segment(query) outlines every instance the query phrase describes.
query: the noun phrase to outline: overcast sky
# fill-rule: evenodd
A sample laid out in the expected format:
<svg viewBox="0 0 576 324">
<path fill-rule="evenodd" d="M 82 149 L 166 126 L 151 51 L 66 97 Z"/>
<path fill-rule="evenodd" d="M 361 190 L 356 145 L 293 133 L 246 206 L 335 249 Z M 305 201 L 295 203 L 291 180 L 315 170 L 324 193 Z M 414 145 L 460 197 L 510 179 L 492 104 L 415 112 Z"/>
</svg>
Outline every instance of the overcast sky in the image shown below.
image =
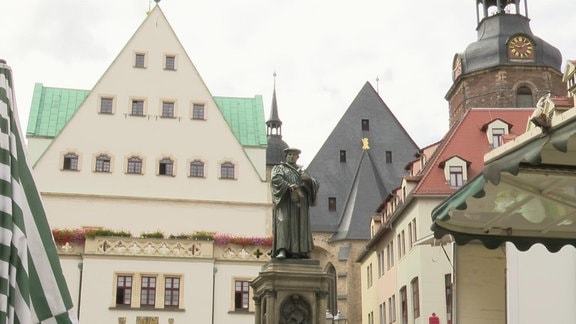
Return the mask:
<svg viewBox="0 0 576 324">
<path fill-rule="evenodd" d="M 159 4 L 213 96 L 252 97 L 257 94 L 263 95 L 266 119 L 269 115 L 274 81 L 273 72 L 277 72 L 276 87 L 280 118 L 283 122 L 283 138 L 288 144 L 303 149 L 300 163 L 307 165 L 316 153 L 365 83 L 370 82 L 418 145 L 422 147 L 439 140 L 447 130 L 448 105 L 444 97 L 451 84 L 451 65 L 454 54 L 465 50 L 467 45 L 477 40 L 475 0 L 424 0 L 412 1 L 366 0 L 353 1 L 333 0 L 163 0 Z M 145 18 L 146 10 L 155 3 L 144 0 L 62 0 L 56 1 L 36 0 L 16 1 L 0 0 L 2 15 L 0 22 L 0 56 L 13 68 L 20 121 L 24 132 L 27 124 L 34 83 L 39 82 L 49 87 L 91 89 L 109 66 Z M 576 3 L 572 0 L 530 0 L 528 6 L 532 32 L 562 51 L 563 61 L 576 58 Z"/>
</svg>

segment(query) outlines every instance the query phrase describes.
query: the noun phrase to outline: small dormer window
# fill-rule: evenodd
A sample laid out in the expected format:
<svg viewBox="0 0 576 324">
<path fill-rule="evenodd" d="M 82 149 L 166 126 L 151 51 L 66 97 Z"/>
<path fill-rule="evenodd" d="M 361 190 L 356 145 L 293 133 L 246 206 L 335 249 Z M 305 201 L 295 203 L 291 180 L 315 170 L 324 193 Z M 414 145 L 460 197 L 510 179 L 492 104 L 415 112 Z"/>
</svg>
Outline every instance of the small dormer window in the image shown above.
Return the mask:
<svg viewBox="0 0 576 324">
<path fill-rule="evenodd" d="M 492 147 L 495 148 L 496 148 L 502 145 L 503 143 L 503 137 L 505 133 L 505 132 L 504 128 L 493 128 L 492 131 Z"/>
<path fill-rule="evenodd" d="M 461 187 L 463 184 L 463 170 L 462 166 L 450 166 L 449 169 L 449 182 L 451 187 Z"/>
<path fill-rule="evenodd" d="M 467 169 L 468 171 L 469 162 L 457 156 L 451 158 L 440 164 L 440 167 L 444 169 L 444 171 L 446 182 L 451 188 L 458 188 L 462 186 L 467 182 L 468 178 Z"/>
<path fill-rule="evenodd" d="M 511 127 L 511 125 L 500 119 L 496 119 L 483 126 L 482 130 L 486 132 L 487 139 L 488 141 L 489 147 L 494 148 L 500 147 L 504 143 L 504 139 L 505 135 L 509 134 L 509 130 Z"/>
<path fill-rule="evenodd" d="M 340 161 L 341 163 L 345 163 L 346 161 L 346 150 L 340 150 Z"/>
</svg>

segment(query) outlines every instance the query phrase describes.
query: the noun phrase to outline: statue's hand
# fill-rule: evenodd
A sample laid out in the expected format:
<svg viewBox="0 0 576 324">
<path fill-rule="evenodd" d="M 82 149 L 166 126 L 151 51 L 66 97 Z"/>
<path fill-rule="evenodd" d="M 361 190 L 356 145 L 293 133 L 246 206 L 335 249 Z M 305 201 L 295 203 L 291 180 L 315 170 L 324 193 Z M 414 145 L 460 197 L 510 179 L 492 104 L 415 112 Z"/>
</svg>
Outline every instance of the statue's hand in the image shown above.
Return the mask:
<svg viewBox="0 0 576 324">
<path fill-rule="evenodd" d="M 308 180 L 312 179 L 311 178 L 307 173 L 302 173 L 301 175 L 301 179 L 305 181 Z"/>
</svg>

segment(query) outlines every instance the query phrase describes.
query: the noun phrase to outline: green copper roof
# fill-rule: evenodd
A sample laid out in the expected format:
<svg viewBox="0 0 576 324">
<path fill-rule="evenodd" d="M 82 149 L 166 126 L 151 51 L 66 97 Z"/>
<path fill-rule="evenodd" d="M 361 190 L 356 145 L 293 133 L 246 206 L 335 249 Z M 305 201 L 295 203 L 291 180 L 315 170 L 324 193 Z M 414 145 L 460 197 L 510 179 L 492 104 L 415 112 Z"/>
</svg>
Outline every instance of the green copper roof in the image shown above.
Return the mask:
<svg viewBox="0 0 576 324">
<path fill-rule="evenodd" d="M 60 131 L 85 99 L 90 92 L 87 90 L 69 89 L 45 87 L 40 83 L 36 83 L 35 86 L 32 100 L 26 135 L 40 137 L 55 137 Z"/>
<path fill-rule="evenodd" d="M 253 98 L 213 97 L 223 115 L 234 134 L 243 146 L 258 146 L 265 147 L 267 144 L 267 139 L 265 129 L 262 95 L 257 95 Z"/>
<path fill-rule="evenodd" d="M 45 87 L 40 83 L 36 83 L 32 100 L 26 136 L 35 137 L 55 137 L 66 124 L 91 91 L 85 90 Z M 266 147 L 267 142 L 264 117 L 262 95 L 257 95 L 253 98 L 213 97 L 228 124 L 242 146 L 251 146 Z"/>
</svg>

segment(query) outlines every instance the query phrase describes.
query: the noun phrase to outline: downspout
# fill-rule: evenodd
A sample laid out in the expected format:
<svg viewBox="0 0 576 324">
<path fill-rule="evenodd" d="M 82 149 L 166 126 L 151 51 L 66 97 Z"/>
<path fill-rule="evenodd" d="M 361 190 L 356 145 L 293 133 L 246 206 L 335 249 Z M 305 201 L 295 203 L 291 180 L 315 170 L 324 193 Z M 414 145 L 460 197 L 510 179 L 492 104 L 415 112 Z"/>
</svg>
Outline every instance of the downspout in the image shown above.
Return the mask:
<svg viewBox="0 0 576 324">
<path fill-rule="evenodd" d="M 214 266 L 213 267 L 212 289 L 212 296 L 211 315 L 211 323 L 214 324 L 215 324 L 215 320 L 214 316 L 215 312 L 215 277 L 217 272 L 217 268 Z"/>
<path fill-rule="evenodd" d="M 79 280 L 78 300 L 77 307 L 77 313 L 78 321 L 80 318 L 80 308 L 82 292 L 82 287 L 83 269 L 83 263 L 81 262 L 77 264 L 77 268 L 78 267 L 80 273 Z"/>
</svg>

